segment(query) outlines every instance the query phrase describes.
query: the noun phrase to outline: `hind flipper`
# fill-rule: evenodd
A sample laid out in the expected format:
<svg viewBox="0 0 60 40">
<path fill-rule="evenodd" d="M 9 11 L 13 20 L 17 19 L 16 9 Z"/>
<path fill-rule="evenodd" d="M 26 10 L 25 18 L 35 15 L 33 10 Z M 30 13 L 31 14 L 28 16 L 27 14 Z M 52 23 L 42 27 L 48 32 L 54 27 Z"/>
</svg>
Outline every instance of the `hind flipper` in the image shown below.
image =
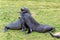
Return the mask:
<svg viewBox="0 0 60 40">
<path fill-rule="evenodd" d="M 49 31 L 52 32 L 53 32 L 57 29 L 53 28 Z"/>
<path fill-rule="evenodd" d="M 4 29 L 4 32 L 7 32 L 8 30 L 8 28 L 6 26 Z"/>
</svg>

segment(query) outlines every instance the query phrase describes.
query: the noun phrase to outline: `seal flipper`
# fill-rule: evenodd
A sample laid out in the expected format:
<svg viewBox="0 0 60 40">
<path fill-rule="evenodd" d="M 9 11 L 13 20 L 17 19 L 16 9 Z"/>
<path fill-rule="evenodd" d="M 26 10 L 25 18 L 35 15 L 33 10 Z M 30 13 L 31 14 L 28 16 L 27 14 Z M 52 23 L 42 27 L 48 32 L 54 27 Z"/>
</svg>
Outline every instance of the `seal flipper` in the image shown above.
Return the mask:
<svg viewBox="0 0 60 40">
<path fill-rule="evenodd" d="M 4 32 L 7 32 L 8 31 L 8 27 L 5 27 L 4 30 Z"/>
</svg>

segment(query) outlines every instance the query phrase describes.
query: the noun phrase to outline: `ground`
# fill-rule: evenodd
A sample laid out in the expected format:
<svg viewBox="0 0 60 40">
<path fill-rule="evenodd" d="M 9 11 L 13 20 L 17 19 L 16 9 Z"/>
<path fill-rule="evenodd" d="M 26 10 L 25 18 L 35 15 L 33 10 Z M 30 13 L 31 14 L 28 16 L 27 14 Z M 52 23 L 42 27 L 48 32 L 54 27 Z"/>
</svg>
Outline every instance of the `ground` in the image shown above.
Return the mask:
<svg viewBox="0 0 60 40">
<path fill-rule="evenodd" d="M 4 30 L 5 25 L 9 23 L 9 22 L 13 22 L 18 19 L 19 15 L 19 13 L 17 12 L 19 12 L 21 7 L 25 6 L 29 8 L 31 12 L 31 13 L 35 20 L 41 24 L 45 24 L 50 25 L 56 28 L 56 31 L 54 32 L 59 32 L 60 30 L 60 0 L 0 0 L 0 40 L 60 40 L 60 39 L 54 38 L 53 38 L 48 34 L 50 33 L 44 33 L 32 32 L 32 33 L 28 35 L 24 35 L 26 34 L 20 30 L 7 30 L 9 31 L 5 33 Z"/>
</svg>

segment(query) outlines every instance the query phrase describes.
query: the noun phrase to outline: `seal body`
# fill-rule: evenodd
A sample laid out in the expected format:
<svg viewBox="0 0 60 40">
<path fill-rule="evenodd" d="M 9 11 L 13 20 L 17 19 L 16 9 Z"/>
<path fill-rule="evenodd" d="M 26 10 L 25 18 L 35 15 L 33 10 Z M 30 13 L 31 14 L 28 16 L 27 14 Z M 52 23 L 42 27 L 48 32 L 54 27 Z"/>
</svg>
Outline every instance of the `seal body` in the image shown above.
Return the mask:
<svg viewBox="0 0 60 40">
<path fill-rule="evenodd" d="M 52 31 L 54 31 L 55 27 L 54 29 L 53 27 L 48 25 L 40 24 L 32 17 L 29 9 L 25 7 L 22 7 L 20 12 L 21 16 L 24 21 L 24 22 L 27 26 L 28 29 L 28 33 L 31 33 L 32 31 L 43 32 L 41 33 Z M 26 26 L 25 25 L 25 27 L 26 27 Z"/>
<path fill-rule="evenodd" d="M 25 15 L 24 13 L 22 17 L 24 21 L 28 27 L 28 33 L 32 33 L 30 32 L 34 31 L 43 33 L 51 31 L 52 33 L 55 29 L 55 28 L 49 25 L 44 24 L 40 24 L 35 20 L 34 19 L 32 16 L 27 13 L 25 13 Z"/>
<path fill-rule="evenodd" d="M 17 30 L 22 28 L 22 24 L 23 22 L 22 18 L 19 19 L 6 25 L 4 29 L 6 32 L 8 29 Z"/>
</svg>

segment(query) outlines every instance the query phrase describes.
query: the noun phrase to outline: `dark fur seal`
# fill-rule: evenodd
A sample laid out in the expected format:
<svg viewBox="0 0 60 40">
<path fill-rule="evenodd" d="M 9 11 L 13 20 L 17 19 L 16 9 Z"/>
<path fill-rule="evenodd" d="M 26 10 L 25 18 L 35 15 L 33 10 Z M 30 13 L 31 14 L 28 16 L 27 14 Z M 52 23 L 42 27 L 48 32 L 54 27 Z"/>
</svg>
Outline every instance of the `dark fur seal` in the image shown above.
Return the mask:
<svg viewBox="0 0 60 40">
<path fill-rule="evenodd" d="M 20 15 L 21 13 L 21 16 L 23 19 L 25 23 L 28 27 L 28 33 L 31 33 L 33 31 L 42 32 L 43 33 L 51 31 L 54 31 L 55 29 L 55 28 L 49 25 L 40 24 L 35 20 L 34 19 L 31 15 L 29 9 L 25 7 L 22 7 L 21 10 Z M 25 25 L 25 27 L 26 27 L 26 26 Z"/>
<path fill-rule="evenodd" d="M 8 29 L 16 30 L 23 29 L 21 30 L 25 31 L 25 28 L 22 29 L 22 26 L 25 26 L 23 24 L 24 22 L 22 18 L 20 16 L 19 19 L 6 25 L 4 29 L 5 33 Z"/>
</svg>

